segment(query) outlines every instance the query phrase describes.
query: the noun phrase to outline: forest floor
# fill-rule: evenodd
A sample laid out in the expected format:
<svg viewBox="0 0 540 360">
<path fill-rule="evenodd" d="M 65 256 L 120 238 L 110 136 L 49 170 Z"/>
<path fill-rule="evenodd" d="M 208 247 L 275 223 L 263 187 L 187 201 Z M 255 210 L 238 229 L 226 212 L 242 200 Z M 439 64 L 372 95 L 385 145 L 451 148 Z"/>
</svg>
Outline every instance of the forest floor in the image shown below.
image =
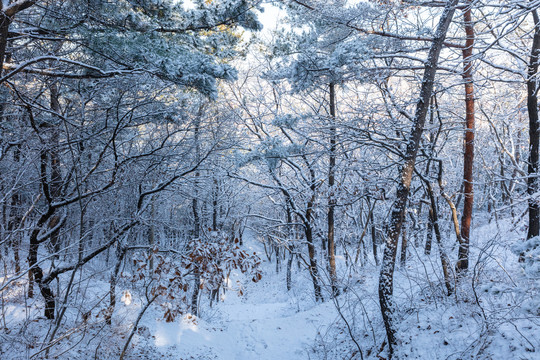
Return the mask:
<svg viewBox="0 0 540 360">
<path fill-rule="evenodd" d="M 261 243 L 248 238 L 245 247 L 258 253 L 263 261 L 263 279 L 256 284 L 239 273 L 232 273 L 226 291 L 211 308 L 206 294 L 201 297 L 200 318 L 187 315 L 165 323 L 162 307 L 153 306 L 145 313 L 128 350 L 126 359 L 217 359 L 221 360 L 252 359 L 292 360 L 301 359 L 378 359 L 386 357 L 384 329 L 380 317 L 377 293 L 378 268 L 374 265 L 370 253 L 362 266 L 346 267 L 344 256 L 338 256 L 341 281 L 344 285 L 340 296 L 332 300 L 326 291 L 324 303 L 316 303 L 313 298 L 313 288 L 307 272 L 293 263 L 293 286 L 289 292 L 286 288 L 286 261 L 276 273 L 275 255 L 269 262 Z M 446 296 L 441 274 L 438 249 L 435 242 L 430 256 L 424 255 L 422 247 L 411 246 L 406 265 L 397 265 L 394 295 L 399 315 L 396 319 L 400 344 L 396 357 L 411 359 L 540 359 L 540 302 L 538 277 L 527 276 L 517 258 L 513 245 L 522 240 L 523 228 L 509 220 L 486 222 L 474 232 L 475 241 L 471 249 L 471 268 L 467 278 L 461 282 L 452 296 Z M 73 326 L 81 309 L 69 308 L 66 314 L 66 325 L 58 334 L 64 334 L 57 345 L 50 350 L 50 358 L 67 359 L 117 359 L 144 301 L 131 289 L 132 301 L 118 302 L 112 326 L 106 326 L 97 317 L 82 329 Z M 0 356 L 2 360 L 43 358 L 46 350 L 40 345 L 51 329 L 51 323 L 41 317 L 42 300 L 25 299 L 22 292 L 13 291 L 2 303 L 3 323 L 7 329 L 0 333 Z M 80 298 L 88 298 L 88 304 L 107 293 L 108 285 L 96 266 L 80 277 L 80 283 L 92 284 L 78 290 L 74 304 L 81 303 Z M 119 287 L 118 299 L 125 289 Z M 96 277 L 91 283 L 85 277 Z"/>
<path fill-rule="evenodd" d="M 250 359 L 285 360 L 308 359 L 315 349 L 313 347 L 317 338 L 331 324 L 335 322 L 338 315 L 332 301 L 317 305 L 313 300 L 313 292 L 310 280 L 304 272 L 299 274 L 296 261 L 294 262 L 295 276 L 293 287 L 288 293 L 286 289 L 286 279 L 285 264 L 281 267 L 280 272 L 276 273 L 276 264 L 267 260 L 261 244 L 250 240 L 245 246 L 256 253 L 263 259 L 263 278 L 256 284 L 237 272 L 232 272 L 226 293 L 221 295 L 220 301 L 209 308 L 208 299 L 201 299 L 201 317 L 195 320 L 188 315 L 181 320 L 170 324 L 160 320 L 144 322 L 153 335 L 151 342 L 147 344 L 156 348 L 164 357 L 174 359 L 224 359 L 239 360 Z"/>
</svg>

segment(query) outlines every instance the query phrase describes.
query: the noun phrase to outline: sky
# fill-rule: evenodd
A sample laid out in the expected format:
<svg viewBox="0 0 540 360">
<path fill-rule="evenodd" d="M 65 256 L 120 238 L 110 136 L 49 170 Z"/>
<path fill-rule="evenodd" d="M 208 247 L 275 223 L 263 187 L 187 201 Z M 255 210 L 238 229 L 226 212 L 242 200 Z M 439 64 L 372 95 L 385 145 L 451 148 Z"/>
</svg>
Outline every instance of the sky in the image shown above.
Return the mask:
<svg viewBox="0 0 540 360">
<path fill-rule="evenodd" d="M 263 32 L 274 30 L 279 21 L 282 16 L 282 10 L 275 6 L 271 4 L 263 4 L 264 12 L 259 13 L 259 20 L 263 25 Z"/>
</svg>

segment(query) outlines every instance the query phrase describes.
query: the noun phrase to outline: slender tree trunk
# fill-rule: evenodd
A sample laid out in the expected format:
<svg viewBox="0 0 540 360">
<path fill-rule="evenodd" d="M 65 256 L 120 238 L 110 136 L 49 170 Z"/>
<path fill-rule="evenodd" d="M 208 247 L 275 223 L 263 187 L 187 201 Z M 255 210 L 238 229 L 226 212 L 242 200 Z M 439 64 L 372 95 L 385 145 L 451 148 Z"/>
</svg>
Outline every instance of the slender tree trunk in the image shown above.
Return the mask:
<svg viewBox="0 0 540 360">
<path fill-rule="evenodd" d="M 465 84 L 465 96 L 466 122 L 463 184 L 464 192 L 464 204 L 461 225 L 461 240 L 458 251 L 458 260 L 456 264 L 456 270 L 458 274 L 467 271 L 469 260 L 469 251 L 471 224 L 473 211 L 473 174 L 474 152 L 475 119 L 474 96 L 474 87 L 472 69 L 472 58 L 475 38 L 474 29 L 471 12 L 472 4 L 472 0 L 467 0 L 467 6 L 463 13 L 466 38 L 465 46 L 462 52 L 463 56 L 463 77 Z"/>
<path fill-rule="evenodd" d="M 453 288 L 450 275 L 450 265 L 448 257 L 443 247 L 442 242 L 442 238 L 439 226 L 439 217 L 438 212 L 437 205 L 431 184 L 426 180 L 427 189 L 430 199 L 431 206 L 430 215 L 430 220 L 433 224 L 433 229 L 434 229 L 438 246 L 441 263 L 445 284 L 447 291 L 447 295 L 450 296 L 453 292 Z"/>
<path fill-rule="evenodd" d="M 374 220 L 374 214 L 373 214 L 376 201 L 377 200 L 375 200 L 372 208 L 369 214 L 369 221 L 371 224 L 371 231 L 372 245 L 373 255 L 376 266 L 379 266 L 379 261 L 377 251 L 377 245 L 376 226 Z"/>
<path fill-rule="evenodd" d="M 456 205 L 453 202 L 449 195 L 445 193 L 442 177 L 443 172 L 443 168 L 442 161 L 439 160 L 438 177 L 437 177 L 441 195 L 445 199 L 451 210 L 451 214 L 452 220 L 454 227 L 454 231 L 456 235 L 457 242 L 460 244 L 462 242 Z"/>
<path fill-rule="evenodd" d="M 540 49 L 540 20 L 537 11 L 533 9 L 532 14 L 534 20 L 535 28 L 531 53 L 528 67 L 527 90 L 527 104 L 529 119 L 529 139 L 530 143 L 528 163 L 528 172 L 527 191 L 529 196 L 528 205 L 529 223 L 527 239 L 530 239 L 540 235 L 540 207 L 535 194 L 539 191 L 539 185 L 538 172 L 539 168 L 540 128 L 538 105 L 538 82 L 537 78 Z M 519 261 L 523 261 L 522 256 Z"/>
<path fill-rule="evenodd" d="M 120 268 L 125 256 L 127 249 L 118 244 L 119 248 L 117 250 L 117 259 L 113 273 L 111 275 L 109 283 L 109 306 L 105 315 L 105 320 L 106 324 L 111 325 L 112 321 L 112 316 L 115 308 L 116 302 L 116 284 L 119 271 L 120 273 Z"/>
<path fill-rule="evenodd" d="M 144 314 L 150 306 L 156 299 L 159 295 L 154 295 L 152 298 L 148 299 L 148 301 L 139 313 L 138 317 L 134 323 L 127 340 L 120 355 L 119 360 L 123 360 L 130 343 L 132 339 L 138 328 L 138 325 Z"/>
<path fill-rule="evenodd" d="M 441 16 L 427 59 L 421 87 L 420 96 L 416 109 L 412 127 L 403 161 L 403 165 L 400 171 L 399 182 L 395 200 L 391 214 L 389 232 L 386 238 L 386 246 L 384 251 L 379 280 L 379 298 L 383 320 L 385 326 L 389 348 L 389 359 L 393 354 L 393 350 L 397 345 L 396 330 L 394 326 L 394 318 L 395 306 L 393 300 L 393 279 L 397 250 L 398 241 L 405 213 L 405 208 L 409 193 L 412 176 L 414 169 L 421 136 L 423 132 L 431 95 L 439 57 L 448 28 L 452 20 L 458 0 L 449 0 L 446 5 Z"/>
<path fill-rule="evenodd" d="M 427 233 L 425 246 L 424 253 L 429 256 L 431 253 L 433 234 L 433 225 L 434 227 L 433 218 L 434 218 L 433 214 L 433 210 L 430 204 L 429 209 L 429 215 L 427 229 Z"/>
<path fill-rule="evenodd" d="M 51 172 L 50 189 L 51 198 L 55 200 L 61 197 L 62 177 L 60 167 L 60 158 L 58 154 L 59 140 L 59 125 L 55 124 L 51 124 L 47 126 L 50 127 L 50 149 L 48 154 L 50 158 L 50 168 Z M 61 110 L 59 100 L 59 94 L 58 85 L 54 82 L 49 86 L 50 94 L 50 103 L 51 109 L 56 113 L 60 114 Z M 50 240 L 54 250 L 54 257 L 57 258 L 60 250 L 60 241 L 59 237 L 60 229 L 57 229 L 51 236 L 51 240 Z M 54 214 L 49 221 L 49 228 L 54 228 L 60 221 L 60 214 Z"/>
<path fill-rule="evenodd" d="M 30 267 L 29 276 L 29 289 L 28 296 L 33 298 L 33 282 L 36 282 L 45 301 L 45 305 L 44 314 L 47 319 L 54 319 L 55 313 L 55 296 L 48 283 L 43 281 L 44 276 L 42 270 L 37 261 L 38 251 L 40 243 L 38 239 L 39 232 L 49 219 L 56 213 L 54 208 L 49 207 L 48 211 L 41 215 L 41 216 L 33 230 L 30 236 L 30 244 L 28 256 L 28 262 Z"/>
<path fill-rule="evenodd" d="M 304 218 L 304 227 L 306 239 L 308 246 L 308 251 L 310 263 L 309 268 L 310 275 L 311 275 L 314 288 L 315 297 L 316 301 L 324 301 L 319 283 L 319 278 L 315 245 L 313 239 L 313 231 L 312 227 L 313 213 L 313 209 L 316 198 L 316 189 L 317 191 L 315 173 L 310 163 L 306 159 L 306 164 L 308 164 L 310 176 L 310 186 L 311 196 L 308 200 Z"/>
<path fill-rule="evenodd" d="M 375 241 L 376 237 L 373 235 L 375 232 L 375 228 L 373 224 L 373 213 L 375 205 L 377 201 L 376 198 L 372 206 L 370 201 L 370 197 L 367 197 L 368 214 L 365 225 L 363 226 L 363 230 L 358 241 L 357 246 L 356 253 L 354 261 L 355 265 L 358 261 L 359 257 L 363 245 L 364 251 L 364 260 L 367 260 L 366 248 L 365 245 L 364 238 L 367 232 L 368 226 L 371 225 L 371 229 L 372 241 L 374 245 L 373 249 L 374 253 L 373 252 L 376 265 L 378 265 L 377 252 Z"/>
<path fill-rule="evenodd" d="M 286 283 L 287 291 L 290 291 L 292 287 L 292 265 L 294 256 L 295 246 L 296 245 L 291 245 L 289 248 L 289 257 L 287 262 L 286 275 Z"/>
<path fill-rule="evenodd" d="M 194 194 L 192 201 L 192 209 L 194 218 L 193 237 L 194 237 L 193 241 L 200 241 L 200 221 L 198 197 L 198 190 L 200 173 L 195 171 Z M 195 266 L 194 277 L 194 283 L 191 304 L 191 311 L 193 315 L 198 316 L 198 302 L 201 279 L 200 271 L 197 266 Z M 199 162 L 200 158 L 199 135 L 200 118 L 202 115 L 202 106 L 199 111 L 199 115 L 196 120 L 194 131 L 195 153 L 196 161 Z M 216 221 L 214 216 L 214 227 Z"/>
<path fill-rule="evenodd" d="M 309 265 L 309 272 L 313 282 L 315 297 L 316 301 L 324 301 L 322 294 L 321 288 L 318 281 L 319 276 L 318 273 L 318 268 L 317 263 L 315 246 L 313 242 L 313 237 L 311 225 L 307 221 L 304 225 L 305 229 L 305 233 L 306 239 L 308 245 Z"/>
<path fill-rule="evenodd" d="M 151 222 L 149 232 L 149 243 L 150 249 L 149 272 L 149 276 L 153 276 L 151 275 L 154 269 L 154 257 L 151 255 L 153 251 L 153 249 L 155 245 L 155 213 L 156 213 L 155 208 L 155 197 L 153 196 L 151 200 L 150 208 L 151 218 Z"/>
<path fill-rule="evenodd" d="M 330 147 L 329 162 L 328 185 L 329 189 L 328 200 L 328 241 L 327 252 L 330 278 L 333 296 L 339 295 L 339 291 L 337 285 L 337 279 L 335 257 L 335 229 L 334 216 L 336 201 L 334 188 L 335 184 L 336 149 L 336 142 L 337 138 L 335 120 L 336 122 L 336 107 L 335 84 L 330 82 L 329 89 L 330 115 L 331 119 L 330 132 Z"/>
<path fill-rule="evenodd" d="M 21 223 L 22 218 L 21 213 L 21 206 L 22 204 L 20 192 L 16 189 L 14 189 L 13 194 L 11 198 L 10 211 L 8 225 L 8 231 L 11 238 L 11 243 L 14 255 L 15 265 L 15 272 L 18 273 L 20 272 L 20 255 L 19 253 L 21 241 L 20 229 L 22 224 Z M 14 149 L 13 160 L 16 165 L 20 162 L 20 144 L 17 144 Z"/>
<path fill-rule="evenodd" d="M 287 291 L 290 291 L 292 284 L 292 266 L 294 255 L 295 244 L 294 243 L 295 234 L 294 233 L 294 225 L 292 225 L 292 212 L 290 207 L 288 203 L 286 204 L 287 226 L 287 234 L 288 236 L 287 241 L 289 245 L 288 247 L 289 251 L 289 257 L 287 262 L 286 273 L 286 283 Z"/>
<path fill-rule="evenodd" d="M 212 227 L 214 231 L 217 231 L 218 225 L 217 226 L 218 208 L 218 197 L 219 187 L 217 178 L 214 177 L 213 182 L 214 187 L 213 190 L 213 199 L 212 220 Z"/>
<path fill-rule="evenodd" d="M 275 247 L 276 261 L 276 266 L 275 271 L 276 269 L 276 274 L 278 274 L 281 268 L 281 257 L 280 250 L 279 246 L 276 245 Z"/>
</svg>

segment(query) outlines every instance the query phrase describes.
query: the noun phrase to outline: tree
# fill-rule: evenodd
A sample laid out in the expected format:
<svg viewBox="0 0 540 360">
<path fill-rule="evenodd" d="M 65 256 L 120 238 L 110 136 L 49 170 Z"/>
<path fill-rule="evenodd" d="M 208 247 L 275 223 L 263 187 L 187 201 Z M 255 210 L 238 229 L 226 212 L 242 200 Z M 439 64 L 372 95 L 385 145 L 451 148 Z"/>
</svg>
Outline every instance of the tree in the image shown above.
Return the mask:
<svg viewBox="0 0 540 360">
<path fill-rule="evenodd" d="M 475 102 L 474 97 L 475 95 L 474 90 L 472 66 L 474 43 L 474 27 L 472 19 L 472 2 L 468 1 L 466 7 L 463 12 L 466 37 L 465 45 L 463 49 L 463 77 L 465 84 L 465 120 L 466 124 L 465 137 L 464 168 L 463 182 L 464 196 L 464 205 L 462 217 L 460 243 L 458 251 L 458 260 L 456 264 L 456 269 L 458 273 L 467 271 L 469 259 L 470 233 L 473 209 L 473 175 L 474 153 L 475 112 L 474 106 Z"/>
<path fill-rule="evenodd" d="M 182 120 L 173 118 L 175 106 L 170 99 L 181 91 L 191 87 L 210 97 L 217 96 L 216 79 L 234 79 L 235 71 L 227 62 L 235 53 L 235 46 L 239 40 L 235 33 L 237 26 L 258 29 L 259 25 L 250 9 L 252 5 L 246 1 L 200 2 L 190 11 L 171 1 L 108 2 L 104 1 L 51 2 L 42 7 L 35 6 L 35 1 L 2 2 L 2 41 L 0 45 L 0 59 L 7 72 L 0 77 L 0 83 L 9 85 L 12 99 L 11 108 L 20 108 L 34 133 L 33 141 L 40 144 L 38 173 L 33 174 L 40 187 L 41 201 L 33 205 L 39 209 L 40 214 L 33 225 L 29 238 L 29 296 L 33 295 L 33 282 L 37 284 L 45 300 L 45 317 L 51 320 L 55 315 L 55 297 L 49 284 L 64 272 L 75 271 L 120 240 L 125 233 L 138 224 L 151 196 L 160 192 L 195 169 L 205 157 L 183 169 L 170 165 L 164 180 L 148 185 L 145 174 L 134 188 L 139 188 L 138 195 L 127 221 L 102 246 L 84 253 L 84 230 L 79 241 L 79 258 L 72 265 L 55 267 L 47 274 L 42 270 L 38 256 L 41 244 L 52 243 L 54 257 L 61 251 L 60 238 L 64 224 L 70 220 L 67 209 L 79 204 L 82 220 L 88 199 L 106 199 L 102 195 L 122 187 L 122 174 L 140 166 L 146 171 L 151 171 L 160 157 L 168 161 L 184 151 L 181 147 Z M 144 132 L 144 127 L 156 129 L 155 137 Z M 144 97 L 134 95 L 136 89 L 152 94 Z M 10 228 L 14 230 L 17 217 L 13 215 Z M 18 196 L 15 192 L 12 203 L 18 206 Z M 140 139 L 139 148 L 129 141 Z M 167 105 L 167 111 L 158 110 L 160 105 Z M 132 86 L 132 92 L 120 90 Z M 5 63 L 7 51 L 11 55 Z M 165 150 L 173 152 L 166 157 Z M 14 48 L 6 48 L 9 42 Z M 87 226 L 81 221 L 81 229 Z M 152 49 L 143 53 L 144 48 Z"/>
<path fill-rule="evenodd" d="M 287 79 L 295 92 L 301 93 L 312 92 L 316 88 L 327 87 L 327 91 L 322 92 L 326 98 L 320 101 L 326 103 L 328 123 L 326 134 L 328 145 L 325 151 L 328 157 L 327 174 L 327 240 L 323 248 L 327 254 L 328 271 L 334 297 L 339 294 L 335 256 L 336 244 L 336 206 L 338 206 L 338 184 L 336 184 L 336 172 L 341 171 L 336 166 L 339 139 L 337 132 L 340 120 L 336 111 L 337 105 L 336 88 L 349 82 L 356 81 L 365 82 L 377 76 L 367 71 L 367 62 L 383 53 L 376 48 L 386 47 L 385 51 L 391 51 L 396 48 L 396 43 L 386 42 L 378 37 L 364 36 L 355 30 L 351 31 L 350 23 L 359 26 L 376 22 L 381 12 L 376 7 L 366 3 L 351 5 L 341 1 L 330 2 L 320 7 L 315 7 L 310 2 L 295 1 L 289 11 L 289 23 L 293 26 L 293 30 L 283 31 L 272 45 L 273 51 L 270 58 L 277 58 L 277 65 L 271 75 L 273 79 Z M 299 32 L 296 28 L 303 28 L 303 32 Z"/>
<path fill-rule="evenodd" d="M 457 0 L 450 0 L 446 4 L 438 25 L 427 59 L 418 102 L 416 108 L 415 114 L 400 174 L 397 192 L 391 215 L 389 232 L 387 236 L 379 280 L 379 298 L 383 320 L 385 325 L 389 349 L 389 356 L 391 357 L 394 349 L 397 345 L 396 331 L 394 327 L 394 319 L 395 307 L 392 301 L 393 285 L 393 276 L 399 238 L 404 218 L 413 173 L 422 133 L 423 133 L 426 115 L 429 107 L 438 60 L 446 35 L 454 14 Z"/>
<path fill-rule="evenodd" d="M 531 239 L 540 235 L 540 207 L 537 201 L 534 197 L 539 190 L 538 179 L 540 139 L 540 122 L 538 114 L 538 81 L 537 77 L 539 56 L 540 52 L 540 20 L 536 10 L 532 10 L 531 14 L 534 20 L 534 32 L 533 39 L 528 67 L 527 80 L 527 106 L 529 118 L 529 137 L 530 141 L 528 165 L 527 192 L 529 196 L 528 203 L 528 220 L 529 224 L 528 228 L 527 239 Z"/>
</svg>

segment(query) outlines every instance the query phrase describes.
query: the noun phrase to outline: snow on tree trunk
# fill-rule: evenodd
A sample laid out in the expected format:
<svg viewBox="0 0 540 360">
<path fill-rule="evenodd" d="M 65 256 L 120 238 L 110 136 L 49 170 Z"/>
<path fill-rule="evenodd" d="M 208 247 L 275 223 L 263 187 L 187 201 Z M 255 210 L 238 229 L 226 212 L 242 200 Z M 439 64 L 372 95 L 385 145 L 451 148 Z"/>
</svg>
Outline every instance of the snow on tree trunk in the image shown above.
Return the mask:
<svg viewBox="0 0 540 360">
<path fill-rule="evenodd" d="M 340 293 L 336 284 L 337 280 L 335 256 L 335 223 L 334 218 L 336 202 L 336 196 L 334 187 L 335 183 L 336 150 L 336 127 L 335 123 L 336 117 L 336 107 L 335 84 L 330 82 L 329 89 L 330 115 L 331 119 L 330 134 L 330 147 L 329 162 L 328 185 L 329 189 L 328 200 L 328 242 L 327 251 L 329 271 L 333 295 L 336 296 Z"/>
<path fill-rule="evenodd" d="M 395 200 L 391 213 L 389 233 L 387 234 L 379 280 L 379 298 L 382 315 L 387 335 L 389 348 L 389 358 L 392 358 L 393 351 L 397 344 L 396 332 L 394 322 L 395 306 L 393 300 L 393 279 L 398 242 L 405 213 L 405 208 L 409 193 L 412 176 L 414 169 L 421 136 L 424 128 L 426 116 L 429 107 L 439 55 L 457 4 L 458 0 L 449 0 L 446 5 L 442 14 L 426 61 L 419 99 L 416 108 L 413 124 L 407 145 L 402 167 L 400 171 L 399 182 Z"/>
</svg>

